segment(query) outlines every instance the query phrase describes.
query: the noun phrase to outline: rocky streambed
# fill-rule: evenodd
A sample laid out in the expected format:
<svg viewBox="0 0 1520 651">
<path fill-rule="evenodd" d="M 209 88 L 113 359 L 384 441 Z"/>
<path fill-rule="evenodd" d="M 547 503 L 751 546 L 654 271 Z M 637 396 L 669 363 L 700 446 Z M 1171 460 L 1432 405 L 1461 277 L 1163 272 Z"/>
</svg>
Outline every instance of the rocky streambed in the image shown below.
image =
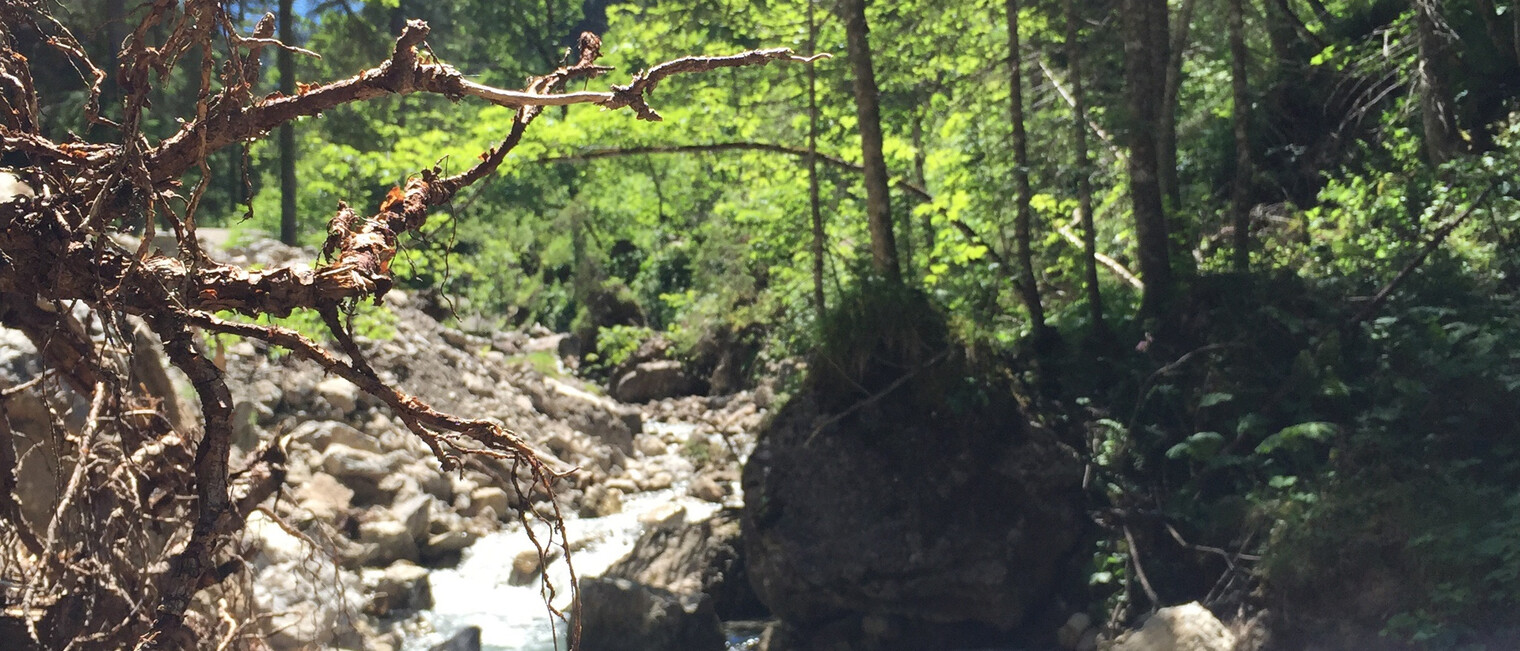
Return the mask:
<svg viewBox="0 0 1520 651">
<path fill-rule="evenodd" d="M 503 460 L 471 456 L 455 471 L 443 473 L 429 448 L 380 403 L 346 382 L 253 341 L 221 339 L 211 344 L 235 394 L 235 468 L 262 443 L 278 441 L 288 457 L 285 489 L 252 516 L 235 547 L 247 570 L 198 596 L 197 610 L 241 613 L 256 649 L 466 650 L 475 648 L 550 651 L 578 626 L 587 650 L 1054 648 L 1091 649 L 1099 645 L 1083 585 L 1070 582 L 1084 563 L 1080 458 L 1061 435 L 1041 428 L 995 387 L 965 387 L 966 369 L 936 366 L 884 401 L 813 383 L 782 405 L 768 385 L 719 397 L 681 395 L 700 385 L 667 359 L 642 362 L 617 371 L 612 396 L 564 371 L 562 361 L 575 347 L 567 336 L 546 331 L 464 331 L 442 325 L 446 305 L 394 290 L 383 313 L 357 318 L 363 352 L 382 379 L 448 413 L 495 420 L 521 434 L 561 479 L 549 488 Z M 133 368 L 181 429 L 193 429 L 194 412 L 184 380 L 165 370 L 161 351 L 137 350 Z M 23 508 L 46 510 L 55 498 L 57 458 L 22 454 L 17 493 Z M 0 328 L 0 367 L 9 386 L 25 383 L 39 372 L 26 339 Z M 273 266 L 310 256 L 267 241 L 229 254 L 233 262 Z M 23 393 L 10 404 L 13 425 L 45 427 Z M 554 513 L 563 516 L 570 555 L 547 542 Z M 550 608 L 570 614 L 572 586 L 578 586 L 583 607 L 569 624 L 550 616 Z M 1188 646 L 1123 646 L 1114 649 L 1229 649 L 1235 642 Z M 763 631 L 737 623 L 780 617 Z M 1205 608 L 1186 614 L 1213 620 Z"/>
<path fill-rule="evenodd" d="M 289 455 L 288 491 L 267 511 L 252 518 L 242 545 L 252 562 L 251 603 L 263 615 L 270 644 L 275 649 L 311 648 L 426 649 L 469 626 L 479 627 L 483 648 L 552 650 L 555 633 L 546 605 L 542 560 L 519 518 L 521 511 L 555 512 L 549 491 L 538 485 L 520 496 L 509 487 L 514 468 L 491 458 L 470 458 L 459 472 L 443 473 L 424 443 L 409 433 L 385 407 L 341 379 L 324 377 L 318 368 L 244 341 L 234 341 L 219 352 L 235 392 L 239 420 L 238 449 L 247 452 L 260 441 L 282 436 Z M 400 291 L 386 297 L 395 320 L 383 324 L 389 335 L 361 343 L 382 378 L 453 414 L 497 419 L 532 443 L 552 469 L 567 473 L 553 495 L 564 515 L 575 573 L 589 591 L 607 590 L 592 579 L 629 554 L 639 536 L 658 530 L 696 528 L 725 506 L 739 506 L 739 469 L 769 408 L 768 390 L 717 397 L 666 397 L 629 405 L 607 397 L 595 386 L 545 367 L 544 359 L 557 359 L 564 336 L 546 332 L 476 335 L 445 327 L 428 314 L 432 307 Z M 569 614 L 570 566 L 558 548 L 545 549 L 553 606 Z M 692 561 L 640 585 L 674 584 L 702 571 Z M 547 523 L 528 516 L 541 541 L 547 540 Z M 625 594 L 596 600 L 604 605 L 629 601 Z M 589 635 L 606 621 L 582 621 Z M 603 608 L 587 617 L 621 617 Z M 669 593 L 701 589 L 689 584 Z"/>
</svg>

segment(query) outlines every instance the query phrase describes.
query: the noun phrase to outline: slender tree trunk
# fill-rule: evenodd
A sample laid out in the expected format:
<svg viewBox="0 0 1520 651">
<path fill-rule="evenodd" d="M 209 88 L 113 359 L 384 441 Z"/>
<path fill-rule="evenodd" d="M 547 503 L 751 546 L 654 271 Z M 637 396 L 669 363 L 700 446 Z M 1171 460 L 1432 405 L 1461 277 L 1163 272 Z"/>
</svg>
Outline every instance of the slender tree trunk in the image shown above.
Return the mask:
<svg viewBox="0 0 1520 651">
<path fill-rule="evenodd" d="M 1462 148 L 1458 135 L 1451 93 L 1445 78 L 1445 63 L 1447 46 L 1438 30 L 1440 20 L 1439 9 L 1434 0 L 1415 0 L 1415 19 L 1418 50 L 1416 79 L 1420 102 L 1425 148 L 1431 163 L 1439 165 L 1453 158 Z"/>
<path fill-rule="evenodd" d="M 883 154 L 883 138 L 880 121 L 879 94 L 874 75 L 865 10 L 865 0 L 843 0 L 840 5 L 846 29 L 848 55 L 853 73 L 853 84 L 863 151 L 864 181 L 867 196 L 866 205 L 875 272 L 892 282 L 902 282 L 890 210 L 889 181 Z"/>
<path fill-rule="evenodd" d="M 1249 88 L 1247 74 L 1247 52 L 1243 32 L 1243 0 L 1227 0 L 1229 40 L 1232 61 L 1233 131 L 1236 159 L 1236 165 L 1231 196 L 1231 207 L 1234 235 L 1234 266 L 1237 271 L 1246 272 L 1249 268 L 1250 223 L 1247 203 L 1253 174 L 1248 129 L 1250 110 Z"/>
<path fill-rule="evenodd" d="M 895 240 L 901 243 L 901 249 L 899 253 L 902 270 L 906 278 L 910 280 L 917 278 L 917 273 L 914 261 L 915 256 L 914 229 L 911 208 L 899 211 L 900 221 L 901 237 L 894 236 Z"/>
<path fill-rule="evenodd" d="M 1183 0 L 1178 12 L 1174 32 L 1163 25 L 1159 28 L 1168 40 L 1165 80 L 1161 110 L 1159 144 L 1161 157 L 1159 161 L 1160 182 L 1169 215 L 1180 210 L 1182 200 L 1178 170 L 1176 119 L 1182 75 L 1183 56 L 1189 42 L 1191 22 L 1196 0 Z"/>
<path fill-rule="evenodd" d="M 1512 17 L 1511 41 L 1516 59 L 1516 63 L 1520 65 L 1520 10 L 1513 9 L 1509 12 Z"/>
<path fill-rule="evenodd" d="M 1262 0 L 1262 8 L 1266 24 L 1266 31 L 1272 52 L 1271 59 L 1278 70 L 1284 70 L 1291 66 L 1299 65 L 1296 46 L 1297 34 L 1292 24 L 1293 19 L 1287 15 L 1283 5 L 1275 0 Z"/>
<path fill-rule="evenodd" d="M 1311 10 L 1325 28 L 1333 27 L 1336 21 L 1334 16 L 1330 12 L 1321 0 L 1308 0 L 1308 4 Z"/>
<path fill-rule="evenodd" d="M 291 246 L 297 245 L 297 219 L 294 127 L 292 122 L 287 121 L 279 126 L 280 178 L 281 204 L 280 241 Z M 293 53 L 287 49 L 279 48 L 277 56 L 280 80 L 280 91 L 287 96 L 295 95 L 295 65 Z M 279 0 L 279 35 L 281 42 L 294 45 L 292 6 L 294 0 Z"/>
<path fill-rule="evenodd" d="M 914 181 L 918 187 L 927 189 L 925 169 L 926 157 L 923 134 L 923 127 L 924 111 L 919 108 L 912 111 L 911 139 L 914 148 L 913 167 L 912 173 Z M 930 211 L 923 211 L 919 228 L 923 231 L 925 258 L 924 268 L 926 275 L 931 264 L 936 242 L 935 232 Z"/>
<path fill-rule="evenodd" d="M 820 207 L 820 190 L 817 165 L 818 110 L 816 94 L 816 70 L 813 61 L 805 64 L 808 89 L 808 111 L 809 121 L 808 144 L 808 172 L 812 238 L 811 246 L 812 260 L 813 298 L 815 311 L 821 318 L 826 308 L 824 286 L 824 262 L 825 236 Z M 806 52 L 809 56 L 815 52 L 817 28 L 814 10 L 814 0 L 807 0 L 808 43 Z"/>
<path fill-rule="evenodd" d="M 1476 12 L 1482 19 L 1487 37 L 1496 51 L 1503 52 L 1508 43 L 1500 21 L 1501 15 L 1494 4 L 1494 0 L 1476 0 Z"/>
<path fill-rule="evenodd" d="M 1126 95 L 1133 118 L 1129 135 L 1131 153 L 1127 164 L 1141 275 L 1145 283 L 1141 311 L 1148 316 L 1160 316 L 1163 306 L 1169 301 L 1173 279 L 1169 253 L 1169 239 L 1158 169 L 1158 129 L 1167 61 L 1165 40 L 1157 40 L 1157 25 L 1166 23 L 1166 0 L 1124 0 L 1122 11 L 1125 56 Z"/>
<path fill-rule="evenodd" d="M 1091 162 L 1089 156 L 1087 137 L 1087 121 L 1081 59 L 1081 48 L 1077 41 L 1079 19 L 1074 0 L 1064 0 L 1064 10 L 1067 21 L 1065 35 L 1067 57 L 1070 68 L 1071 100 L 1073 112 L 1072 131 L 1076 157 L 1076 185 L 1080 226 L 1082 233 L 1084 287 L 1089 308 L 1089 316 L 1094 332 L 1101 333 L 1106 331 L 1097 267 L 1096 234 L 1092 210 Z"/>
<path fill-rule="evenodd" d="M 1016 195 L 1015 236 L 1016 273 L 1018 290 L 1028 312 L 1036 338 L 1043 338 L 1048 334 L 1044 311 L 1033 268 L 1029 168 L 1022 91 L 1022 62 L 1020 49 L 1018 0 L 1005 0 L 1008 36 L 1010 83 L 1010 118 L 1012 125 L 1012 141 L 1014 161 L 1014 183 Z"/>
<path fill-rule="evenodd" d="M 126 23 L 126 13 L 125 0 L 107 0 L 105 4 L 106 22 L 102 29 L 106 44 L 107 57 L 105 70 L 114 71 L 119 69 L 119 55 L 128 31 Z M 106 112 L 107 107 L 115 109 L 122 99 L 121 87 L 115 76 L 107 74 L 102 83 L 101 116 L 116 116 L 114 112 Z"/>
</svg>

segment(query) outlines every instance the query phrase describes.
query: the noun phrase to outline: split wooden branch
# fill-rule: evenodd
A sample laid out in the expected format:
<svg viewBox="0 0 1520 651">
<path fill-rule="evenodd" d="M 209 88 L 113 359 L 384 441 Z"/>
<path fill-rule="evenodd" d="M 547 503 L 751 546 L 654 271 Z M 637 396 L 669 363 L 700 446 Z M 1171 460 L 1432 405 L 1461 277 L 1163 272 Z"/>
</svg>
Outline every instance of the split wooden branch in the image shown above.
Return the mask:
<svg viewBox="0 0 1520 651">
<path fill-rule="evenodd" d="M 559 94 L 548 92 L 553 85 L 518 91 L 495 88 L 467 80 L 455 67 L 440 63 L 422 63 L 415 52 L 430 30 L 422 20 L 409 21 L 398 39 L 391 59 L 381 65 L 344 80 L 313 87 L 295 96 L 273 95 L 250 107 L 222 106 L 203 119 L 191 123 L 147 155 L 147 166 L 158 184 L 176 179 L 200 156 L 242 140 L 261 136 L 280 124 L 303 117 L 314 116 L 341 105 L 373 99 L 384 95 L 429 92 L 453 98 L 472 96 L 511 108 L 596 104 L 608 109 L 631 107 L 641 119 L 660 120 L 659 115 L 647 104 L 647 94 L 662 80 L 676 74 L 708 71 L 721 68 L 765 65 L 774 61 L 806 62 L 829 56 L 825 53 L 804 58 L 785 48 L 759 50 L 721 57 L 687 57 L 663 63 L 635 76 L 628 86 L 614 86 L 610 92 L 579 92 Z M 557 72 L 594 76 L 610 71 L 609 67 L 592 65 L 590 60 L 599 54 L 599 49 L 582 48 L 583 61 Z"/>
</svg>

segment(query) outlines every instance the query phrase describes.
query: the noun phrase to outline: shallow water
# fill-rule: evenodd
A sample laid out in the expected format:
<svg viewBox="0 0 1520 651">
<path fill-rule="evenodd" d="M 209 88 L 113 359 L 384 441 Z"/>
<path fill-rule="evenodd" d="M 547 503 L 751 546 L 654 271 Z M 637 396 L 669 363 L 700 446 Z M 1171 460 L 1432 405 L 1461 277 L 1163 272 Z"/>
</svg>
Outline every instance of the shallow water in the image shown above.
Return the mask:
<svg viewBox="0 0 1520 651">
<path fill-rule="evenodd" d="M 553 651 L 566 648 L 564 623 L 550 616 L 538 581 L 525 586 L 508 585 L 513 561 L 519 553 L 534 547 L 520 524 L 513 524 L 502 531 L 485 536 L 466 550 L 458 567 L 434 571 L 430 576 L 435 608 L 420 615 L 425 633 L 409 637 L 405 651 L 425 651 L 465 626 L 476 625 L 482 629 L 482 648 L 486 651 Z M 626 496 L 622 513 L 600 518 L 568 518 L 565 524 L 573 549 L 571 560 L 578 578 L 598 575 L 629 552 L 643 529 L 638 516 L 673 501 L 685 507 L 688 521 L 705 519 L 720 507 L 686 496 L 684 481 L 669 489 Z M 567 613 L 570 603 L 570 568 L 562 558 L 550 565 L 547 573 L 556 592 L 553 604 Z M 535 522 L 535 533 L 544 541 L 547 525 Z M 748 636 L 735 641 L 742 645 Z"/>
</svg>

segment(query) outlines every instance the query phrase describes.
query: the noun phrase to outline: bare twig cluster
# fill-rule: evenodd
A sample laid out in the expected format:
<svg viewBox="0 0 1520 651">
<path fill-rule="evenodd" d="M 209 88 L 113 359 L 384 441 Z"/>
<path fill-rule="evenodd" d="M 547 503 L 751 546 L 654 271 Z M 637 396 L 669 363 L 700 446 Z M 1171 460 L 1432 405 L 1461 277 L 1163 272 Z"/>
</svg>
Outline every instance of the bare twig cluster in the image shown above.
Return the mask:
<svg viewBox="0 0 1520 651">
<path fill-rule="evenodd" d="M 87 121 L 116 135 L 104 145 L 45 133 L 34 71 L 11 31 L 0 32 L 0 144 L 28 162 L 10 173 L 20 189 L 0 198 L 0 324 L 26 333 L 47 371 L 29 386 L 0 387 L 0 537 L 16 543 L 0 570 L 26 578 L 17 596 L 6 590 L 2 622 L 23 621 L 27 635 L 48 646 L 79 645 L 158 649 L 194 647 L 226 639 L 241 627 L 227 613 L 194 613 L 196 595 L 239 572 L 226 541 L 283 481 L 284 450 L 271 440 L 232 468 L 233 403 L 224 374 L 202 343 L 199 331 L 235 334 L 290 350 L 378 398 L 430 447 L 445 471 L 471 453 L 502 458 L 548 488 L 558 479 L 518 434 L 497 422 L 445 414 L 378 377 L 338 318 L 340 309 L 362 299 L 380 300 L 391 286 L 390 268 L 401 236 L 423 227 L 433 209 L 497 170 L 543 107 L 589 102 L 610 109 L 629 107 L 642 119 L 659 120 L 646 96 L 660 81 L 674 74 L 806 59 L 779 48 L 723 57 L 687 57 L 661 64 L 606 92 L 560 92 L 567 81 L 604 75 L 597 35 L 582 34 L 578 61 L 531 80 L 523 90 L 503 90 L 469 81 L 451 66 L 417 55 L 430 28 L 420 20 L 406 23 L 388 60 L 346 79 L 302 87 L 297 95 L 258 94 L 260 52 L 267 47 L 306 52 L 274 39 L 274 17 L 268 14 L 245 35 L 220 0 L 156 0 L 143 6 L 110 71 L 93 63 L 73 35 L 36 0 L 0 0 L 0 21 L 22 27 L 72 63 L 88 88 Z M 261 138 L 284 122 L 383 96 L 409 93 L 478 98 L 517 109 L 500 142 L 459 175 L 424 169 L 390 194 L 368 217 L 341 203 L 331 219 L 322 261 L 311 266 L 251 270 L 213 260 L 196 244 L 196 209 L 212 175 L 205 158 L 221 148 Z M 34 432 L 15 432 L 4 408 L 13 395 L 28 390 L 53 396 L 46 428 L 55 457 L 74 464 L 53 514 L 28 519 L 14 497 L 18 448 Z M 200 88 L 194 111 L 174 135 L 152 143 L 142 130 L 151 90 L 179 66 L 192 70 Z M 134 370 L 133 353 L 157 347 L 191 380 L 200 404 L 198 420 L 155 398 Z M 283 316 L 302 309 L 319 312 L 331 330 L 338 351 L 281 326 L 251 325 L 226 315 Z M 99 103 L 109 74 L 121 88 L 119 121 L 103 118 Z M 161 224 L 173 231 L 181 250 L 171 258 L 149 245 Z M 83 425 L 67 422 L 69 396 L 88 397 Z M 122 233 L 136 238 L 136 246 L 120 245 Z"/>
</svg>

